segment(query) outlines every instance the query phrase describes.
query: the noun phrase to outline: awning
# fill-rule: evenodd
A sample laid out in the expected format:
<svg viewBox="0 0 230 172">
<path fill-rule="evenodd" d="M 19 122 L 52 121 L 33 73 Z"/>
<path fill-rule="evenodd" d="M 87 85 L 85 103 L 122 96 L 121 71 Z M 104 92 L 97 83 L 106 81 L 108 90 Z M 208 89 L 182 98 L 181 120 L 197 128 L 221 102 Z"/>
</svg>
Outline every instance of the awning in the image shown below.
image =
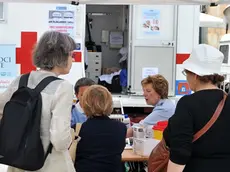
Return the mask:
<svg viewBox="0 0 230 172">
<path fill-rule="evenodd" d="M 2 2 L 19 2 L 44 3 L 64 3 L 69 4 L 73 1 L 78 2 L 78 1 L 83 4 L 179 4 L 195 4 L 199 5 L 204 4 L 209 4 L 215 2 L 220 2 L 224 0 L 0 0 Z"/>
<path fill-rule="evenodd" d="M 216 28 L 225 28 L 225 23 L 223 19 L 221 18 L 220 18 L 206 14 L 202 13 L 200 13 L 200 27 Z"/>
</svg>

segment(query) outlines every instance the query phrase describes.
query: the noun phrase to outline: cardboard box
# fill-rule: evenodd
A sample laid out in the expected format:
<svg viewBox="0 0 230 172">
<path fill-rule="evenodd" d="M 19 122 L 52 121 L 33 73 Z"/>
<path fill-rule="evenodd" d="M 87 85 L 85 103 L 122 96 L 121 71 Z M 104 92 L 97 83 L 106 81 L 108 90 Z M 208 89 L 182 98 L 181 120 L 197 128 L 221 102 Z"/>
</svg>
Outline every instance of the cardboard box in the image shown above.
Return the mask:
<svg viewBox="0 0 230 172">
<path fill-rule="evenodd" d="M 110 68 L 103 68 L 102 70 L 102 74 L 110 74 L 116 72 L 117 72 L 121 69 L 116 67 L 112 67 Z"/>
<path fill-rule="evenodd" d="M 133 150 L 135 154 L 143 156 L 149 156 L 152 151 L 155 147 L 160 141 L 161 140 L 156 140 L 151 138 L 141 139 L 135 139 L 134 137 L 133 142 Z"/>
</svg>

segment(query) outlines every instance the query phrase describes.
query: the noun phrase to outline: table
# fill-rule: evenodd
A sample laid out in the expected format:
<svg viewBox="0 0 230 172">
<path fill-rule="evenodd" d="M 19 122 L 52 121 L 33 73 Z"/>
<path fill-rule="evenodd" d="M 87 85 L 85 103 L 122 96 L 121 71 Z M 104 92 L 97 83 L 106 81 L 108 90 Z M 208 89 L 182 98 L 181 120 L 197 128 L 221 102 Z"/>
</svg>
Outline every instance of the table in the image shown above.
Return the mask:
<svg viewBox="0 0 230 172">
<path fill-rule="evenodd" d="M 149 156 L 148 158 L 148 156 L 143 156 L 137 155 L 133 153 L 133 150 L 129 149 L 125 149 L 122 154 L 122 161 L 125 162 L 139 162 L 148 161 Z"/>
</svg>

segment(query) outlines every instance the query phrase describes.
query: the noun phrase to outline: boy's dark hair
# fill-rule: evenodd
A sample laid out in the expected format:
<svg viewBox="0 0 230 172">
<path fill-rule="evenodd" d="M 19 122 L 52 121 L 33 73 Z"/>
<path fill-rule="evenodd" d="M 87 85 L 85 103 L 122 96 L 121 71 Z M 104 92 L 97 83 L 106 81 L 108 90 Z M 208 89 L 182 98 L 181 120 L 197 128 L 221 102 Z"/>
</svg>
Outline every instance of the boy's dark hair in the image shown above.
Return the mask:
<svg viewBox="0 0 230 172">
<path fill-rule="evenodd" d="M 76 83 L 74 87 L 75 93 L 76 94 L 80 93 L 79 92 L 79 88 L 85 86 L 89 86 L 97 84 L 93 81 L 93 80 L 89 78 L 84 77 L 80 79 L 76 82 Z"/>
</svg>

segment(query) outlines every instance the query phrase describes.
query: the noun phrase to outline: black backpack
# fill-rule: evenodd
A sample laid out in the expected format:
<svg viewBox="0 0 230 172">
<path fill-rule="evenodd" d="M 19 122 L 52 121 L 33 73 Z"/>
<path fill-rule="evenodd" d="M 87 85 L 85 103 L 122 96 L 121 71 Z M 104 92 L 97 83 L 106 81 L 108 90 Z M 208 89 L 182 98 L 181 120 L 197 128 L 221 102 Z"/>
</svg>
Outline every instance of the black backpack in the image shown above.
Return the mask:
<svg viewBox="0 0 230 172">
<path fill-rule="evenodd" d="M 0 124 L 0 163 L 4 164 L 24 170 L 33 171 L 40 170 L 43 166 L 46 158 L 53 148 L 51 142 L 47 152 L 44 151 L 40 135 L 41 112 L 42 108 L 42 102 L 41 91 L 50 83 L 55 80 L 60 79 L 56 77 L 50 76 L 45 78 L 33 89 L 27 87 L 28 79 L 30 74 L 26 74 L 21 76 L 19 84 L 18 90 L 14 92 L 10 100 L 6 104 L 3 111 L 3 117 Z"/>
</svg>

